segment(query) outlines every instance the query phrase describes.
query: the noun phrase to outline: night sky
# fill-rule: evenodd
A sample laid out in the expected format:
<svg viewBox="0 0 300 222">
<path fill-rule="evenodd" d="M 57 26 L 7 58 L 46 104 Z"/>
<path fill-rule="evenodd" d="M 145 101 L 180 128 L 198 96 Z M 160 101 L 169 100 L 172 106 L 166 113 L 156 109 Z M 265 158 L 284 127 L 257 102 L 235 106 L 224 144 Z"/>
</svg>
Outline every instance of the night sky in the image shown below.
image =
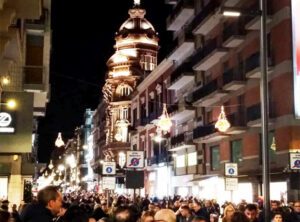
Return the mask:
<svg viewBox="0 0 300 222">
<path fill-rule="evenodd" d="M 39 149 L 38 156 L 39 162 L 48 162 L 58 132 L 62 132 L 65 141 L 73 135 L 75 127 L 83 124 L 83 114 L 86 108 L 95 109 L 99 103 L 102 96 L 101 92 L 105 77 L 106 67 L 106 62 L 113 53 L 114 36 L 123 22 L 129 17 L 128 10 L 133 6 L 133 0 L 87 0 L 83 1 L 63 0 L 52 0 L 52 39 L 50 76 L 51 92 L 50 102 L 47 106 L 46 117 L 40 119 L 38 131 L 39 135 L 38 143 Z M 142 0 L 142 7 L 147 10 L 146 18 L 152 23 L 159 34 L 161 48 L 159 54 L 159 62 L 167 53 L 168 49 L 168 45 L 171 40 L 171 33 L 166 31 L 166 18 L 170 12 L 170 6 L 164 4 L 164 0 Z"/>
</svg>

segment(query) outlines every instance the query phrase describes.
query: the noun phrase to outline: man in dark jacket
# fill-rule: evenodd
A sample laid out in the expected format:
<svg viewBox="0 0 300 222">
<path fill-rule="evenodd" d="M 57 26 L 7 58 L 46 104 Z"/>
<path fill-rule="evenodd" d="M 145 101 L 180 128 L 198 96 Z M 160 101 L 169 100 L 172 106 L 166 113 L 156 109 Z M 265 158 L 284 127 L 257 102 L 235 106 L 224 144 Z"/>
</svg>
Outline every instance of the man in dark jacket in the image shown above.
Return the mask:
<svg viewBox="0 0 300 222">
<path fill-rule="evenodd" d="M 198 201 L 194 200 L 194 216 L 201 217 L 205 218 L 208 222 L 210 219 L 210 215 L 208 210 L 206 209 L 208 208 L 202 207 L 201 208 L 201 204 Z"/>
<path fill-rule="evenodd" d="M 296 201 L 294 204 L 293 208 L 293 212 L 291 214 L 291 221 L 294 222 L 300 222 L 300 201 Z"/>
<path fill-rule="evenodd" d="M 52 186 L 49 186 L 39 191 L 37 198 L 37 202 L 29 204 L 29 205 L 25 207 L 21 214 L 21 218 L 22 222 L 52 222 L 53 218 L 56 216 L 60 209 L 62 204 L 62 196 L 61 194 L 56 187 Z"/>
</svg>

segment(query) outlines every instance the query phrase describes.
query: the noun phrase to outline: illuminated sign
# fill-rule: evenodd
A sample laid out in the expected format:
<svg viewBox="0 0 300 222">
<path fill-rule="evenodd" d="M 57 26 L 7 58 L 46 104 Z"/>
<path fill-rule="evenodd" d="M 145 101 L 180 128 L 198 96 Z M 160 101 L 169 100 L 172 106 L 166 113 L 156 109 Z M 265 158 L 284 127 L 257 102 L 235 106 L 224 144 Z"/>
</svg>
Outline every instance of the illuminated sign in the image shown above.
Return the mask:
<svg viewBox="0 0 300 222">
<path fill-rule="evenodd" d="M 300 120 L 300 13 L 299 15 L 300 7 L 300 1 L 298 0 L 292 0 L 292 15 L 293 45 L 293 61 L 294 81 L 294 101 L 295 117 Z"/>
<path fill-rule="evenodd" d="M 15 132 L 15 128 L 13 126 L 13 116 L 12 118 L 11 114 L 4 112 L 0 112 L 0 133 L 13 133 Z"/>
</svg>

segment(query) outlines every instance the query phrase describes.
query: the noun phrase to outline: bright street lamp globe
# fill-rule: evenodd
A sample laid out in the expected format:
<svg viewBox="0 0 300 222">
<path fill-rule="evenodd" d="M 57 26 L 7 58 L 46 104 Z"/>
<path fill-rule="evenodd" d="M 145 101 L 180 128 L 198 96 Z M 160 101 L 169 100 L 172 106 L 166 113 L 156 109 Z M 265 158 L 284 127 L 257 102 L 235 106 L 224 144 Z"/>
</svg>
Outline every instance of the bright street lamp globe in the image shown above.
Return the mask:
<svg viewBox="0 0 300 222">
<path fill-rule="evenodd" d="M 13 99 L 9 100 L 8 100 L 6 104 L 8 108 L 13 109 L 16 107 L 16 103 L 15 100 L 11 100 Z"/>
</svg>

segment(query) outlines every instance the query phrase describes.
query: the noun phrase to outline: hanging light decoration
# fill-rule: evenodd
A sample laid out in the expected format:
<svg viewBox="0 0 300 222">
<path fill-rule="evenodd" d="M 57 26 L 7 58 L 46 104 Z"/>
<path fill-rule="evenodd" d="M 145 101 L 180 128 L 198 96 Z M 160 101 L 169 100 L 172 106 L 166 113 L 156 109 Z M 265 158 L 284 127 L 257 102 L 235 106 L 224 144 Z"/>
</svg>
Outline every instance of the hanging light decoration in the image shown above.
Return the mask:
<svg viewBox="0 0 300 222">
<path fill-rule="evenodd" d="M 225 114 L 224 107 L 223 105 L 221 108 L 221 112 L 218 118 L 218 120 L 215 125 L 215 128 L 219 130 L 221 132 L 225 132 L 229 129 L 231 125 L 227 119 Z"/>
<path fill-rule="evenodd" d="M 52 160 L 50 160 L 50 165 L 49 163 L 48 167 L 51 171 L 54 167 L 53 162 L 52 164 Z"/>
<path fill-rule="evenodd" d="M 63 142 L 61 134 L 59 131 L 58 136 L 55 142 L 55 146 L 59 148 L 65 145 L 64 140 Z"/>
<path fill-rule="evenodd" d="M 158 120 L 157 126 L 164 134 L 168 132 L 170 132 L 170 130 L 172 126 L 172 121 L 171 121 L 167 112 L 166 104 L 163 104 L 163 111 L 161 116 L 159 118 L 159 122 Z"/>
<path fill-rule="evenodd" d="M 272 150 L 276 151 L 276 146 L 275 137 L 273 137 L 272 143 L 270 147 Z"/>
</svg>

